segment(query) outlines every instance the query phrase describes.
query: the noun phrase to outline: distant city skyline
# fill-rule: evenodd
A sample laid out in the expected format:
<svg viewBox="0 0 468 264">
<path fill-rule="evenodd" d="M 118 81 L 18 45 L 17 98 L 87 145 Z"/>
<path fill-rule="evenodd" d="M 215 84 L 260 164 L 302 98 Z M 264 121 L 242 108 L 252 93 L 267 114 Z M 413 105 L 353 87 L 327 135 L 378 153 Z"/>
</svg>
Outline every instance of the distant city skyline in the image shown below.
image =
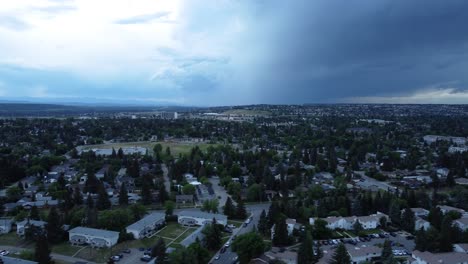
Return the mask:
<svg viewBox="0 0 468 264">
<path fill-rule="evenodd" d="M 21 1 L 2 1 L 0 8 L 0 101 L 21 101 L 59 103 L 107 103 L 112 104 L 208 106 L 262 104 L 349 103 L 435 103 L 464 104 L 468 103 L 468 16 L 468 2 L 461 0 L 442 1 L 430 0 L 362 0 L 358 1 L 330 0 L 255 1 L 239 0 L 206 1 L 198 0 L 103 0 L 97 1 L 75 0 L 25 0 Z"/>
</svg>

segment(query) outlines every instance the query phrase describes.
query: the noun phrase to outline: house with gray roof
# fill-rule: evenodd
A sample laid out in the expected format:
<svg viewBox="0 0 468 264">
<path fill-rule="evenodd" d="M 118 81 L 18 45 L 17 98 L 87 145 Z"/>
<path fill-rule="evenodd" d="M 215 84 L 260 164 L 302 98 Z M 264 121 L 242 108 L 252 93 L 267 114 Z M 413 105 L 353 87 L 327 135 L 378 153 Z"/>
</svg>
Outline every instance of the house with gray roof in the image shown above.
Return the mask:
<svg viewBox="0 0 468 264">
<path fill-rule="evenodd" d="M 199 226 L 203 225 L 207 223 L 211 223 L 214 218 L 219 224 L 226 225 L 227 223 L 227 215 L 209 213 L 200 211 L 182 211 L 178 213 L 178 220 L 179 224 L 187 226 Z"/>
<path fill-rule="evenodd" d="M 126 233 L 132 233 L 135 239 L 139 239 L 153 235 L 155 232 L 165 225 L 165 214 L 163 213 L 154 212 L 147 215 L 138 221 L 126 227 Z"/>
<path fill-rule="evenodd" d="M 119 232 L 83 227 L 75 227 L 69 231 L 69 240 L 72 245 L 79 245 L 88 244 L 92 247 L 98 248 L 111 247 L 116 244 L 117 244 L 119 236 Z"/>
<path fill-rule="evenodd" d="M 0 218 L 0 234 L 6 234 L 10 232 L 12 228 L 13 220 L 12 218 Z"/>
<path fill-rule="evenodd" d="M 428 251 L 422 252 L 416 250 L 412 252 L 412 257 L 414 260 L 411 264 L 442 264 L 440 263 L 447 264 L 468 264 L 468 257 L 466 253 L 455 252 L 439 253 L 432 253 Z"/>
<path fill-rule="evenodd" d="M 27 219 L 16 223 L 17 229 L 17 234 L 20 236 L 24 236 L 25 234 L 26 229 L 27 229 L 32 226 L 33 226 L 44 229 L 47 223 L 47 222 L 35 220 L 31 220 Z"/>
</svg>

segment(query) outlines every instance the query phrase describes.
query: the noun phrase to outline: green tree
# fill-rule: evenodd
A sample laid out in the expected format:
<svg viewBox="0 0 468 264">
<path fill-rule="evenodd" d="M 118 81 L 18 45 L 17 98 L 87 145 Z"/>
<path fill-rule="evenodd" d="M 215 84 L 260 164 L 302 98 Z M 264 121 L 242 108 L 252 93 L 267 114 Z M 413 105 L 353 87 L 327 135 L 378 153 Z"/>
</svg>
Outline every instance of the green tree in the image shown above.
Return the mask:
<svg viewBox="0 0 468 264">
<path fill-rule="evenodd" d="M 182 188 L 182 192 L 187 195 L 194 195 L 196 190 L 195 186 L 191 184 L 185 184 Z"/>
<path fill-rule="evenodd" d="M 297 263 L 300 264 L 307 264 L 314 263 L 315 259 L 314 256 L 313 241 L 311 233 L 307 227 L 306 232 L 298 251 L 298 258 Z"/>
<path fill-rule="evenodd" d="M 240 263 L 242 264 L 249 263 L 251 259 L 259 256 L 263 254 L 265 249 L 265 244 L 262 237 L 258 233 L 254 232 L 250 232 L 238 236 L 232 243 L 232 250 L 238 254 Z"/>
<path fill-rule="evenodd" d="M 40 220 L 39 210 L 38 210 L 37 206 L 33 205 L 35 206 L 32 206 L 29 214 L 29 218 L 32 220 Z"/>
<path fill-rule="evenodd" d="M 128 205 L 128 192 L 125 183 L 122 183 L 121 186 L 119 194 L 119 205 L 124 206 Z"/>
<path fill-rule="evenodd" d="M 239 201 L 236 208 L 236 218 L 239 219 L 245 219 L 247 216 L 247 214 L 245 206 L 242 200 L 239 200 Z"/>
<path fill-rule="evenodd" d="M 263 211 L 261 212 L 258 224 L 258 231 L 263 235 L 267 235 L 269 233 L 268 222 L 267 217 L 266 219 L 266 214 L 265 210 L 261 210 Z"/>
<path fill-rule="evenodd" d="M 222 233 L 220 225 L 219 226 L 214 218 L 212 222 L 212 223 L 205 226 L 202 232 L 205 236 L 205 240 L 207 248 L 210 250 L 217 250 L 221 247 L 222 243 Z"/>
<path fill-rule="evenodd" d="M 47 223 L 46 228 L 48 241 L 51 243 L 58 243 L 62 241 L 64 237 L 61 220 L 59 215 L 55 206 L 51 208 L 47 219 Z"/>
<path fill-rule="evenodd" d="M 439 244 L 440 246 L 439 250 L 442 252 L 449 252 L 453 251 L 453 238 L 452 233 L 453 227 L 452 218 L 449 216 L 445 216 L 443 219 L 440 232 L 440 240 Z"/>
<path fill-rule="evenodd" d="M 151 251 L 151 255 L 152 257 L 156 257 L 158 261 L 158 263 L 166 258 L 166 246 L 164 240 L 161 238 L 159 238 L 155 245 L 153 247 Z"/>
<path fill-rule="evenodd" d="M 80 187 L 75 187 L 73 194 L 73 203 L 76 205 L 82 205 L 83 203 L 83 197 L 79 188 Z"/>
<path fill-rule="evenodd" d="M 355 234 L 359 236 L 362 231 L 363 231 L 363 227 L 358 218 L 355 223 L 353 225 L 353 230 Z"/>
<path fill-rule="evenodd" d="M 101 182 L 99 185 L 98 194 L 98 198 L 96 206 L 97 209 L 101 210 L 105 210 L 110 208 L 111 207 L 111 203 L 109 199 L 109 197 L 105 188 L 103 184 Z"/>
<path fill-rule="evenodd" d="M 152 203 L 152 199 L 151 186 L 149 184 L 145 184 L 145 182 L 142 186 L 141 194 L 142 198 L 142 202 L 144 205 L 148 205 Z"/>
<path fill-rule="evenodd" d="M 327 226 L 328 223 L 325 220 L 321 219 L 316 219 L 313 226 L 312 231 L 312 236 L 317 239 L 325 239 L 329 238 L 332 234 L 332 232 Z"/>
<path fill-rule="evenodd" d="M 47 238 L 45 234 L 40 234 L 37 238 L 36 244 L 35 247 L 35 261 L 36 261 L 40 264 L 48 264 L 52 263 L 50 255 L 51 251 L 49 247 L 49 242 L 48 244 Z"/>
<path fill-rule="evenodd" d="M 390 264 L 395 263 L 396 259 L 395 261 L 392 251 L 391 243 L 389 240 L 385 240 L 383 246 L 381 257 L 382 263 L 386 264 Z"/>
<path fill-rule="evenodd" d="M 342 243 L 340 243 L 337 248 L 334 255 L 332 257 L 330 264 L 350 264 L 351 262 L 351 260 L 346 248 L 344 244 Z"/>
<path fill-rule="evenodd" d="M 232 202 L 232 199 L 229 197 L 228 197 L 223 208 L 223 213 L 228 216 L 229 219 L 234 218 L 236 214 L 236 209 Z"/>
<path fill-rule="evenodd" d="M 405 208 L 402 214 L 401 221 L 401 225 L 402 229 L 408 232 L 412 233 L 414 232 L 415 224 L 415 215 L 413 211 L 408 207 L 406 208 Z"/>
<path fill-rule="evenodd" d="M 210 253 L 201 243 L 198 239 L 198 238 L 195 239 L 197 240 L 193 243 L 189 245 L 188 250 L 191 252 L 190 255 L 193 255 L 196 262 L 201 264 L 204 263 L 208 263 L 210 259 Z"/>
<path fill-rule="evenodd" d="M 274 233 L 272 243 L 276 246 L 284 246 L 288 245 L 290 240 L 289 236 L 286 222 L 286 218 L 285 216 L 281 216 L 275 224 L 274 229 Z"/>
<path fill-rule="evenodd" d="M 172 215 L 175 207 L 175 203 L 173 201 L 169 200 L 168 200 L 164 202 L 165 211 L 166 215 Z"/>
</svg>

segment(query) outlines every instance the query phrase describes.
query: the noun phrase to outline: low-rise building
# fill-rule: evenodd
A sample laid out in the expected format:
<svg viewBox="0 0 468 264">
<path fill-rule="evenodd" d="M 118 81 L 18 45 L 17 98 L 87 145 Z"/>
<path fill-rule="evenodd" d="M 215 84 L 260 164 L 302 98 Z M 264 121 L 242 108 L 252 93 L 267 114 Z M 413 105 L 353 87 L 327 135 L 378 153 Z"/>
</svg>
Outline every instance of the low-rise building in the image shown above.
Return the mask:
<svg viewBox="0 0 468 264">
<path fill-rule="evenodd" d="M 347 251 L 350 256 L 352 264 L 356 264 L 360 263 L 367 262 L 369 263 L 378 259 L 381 257 L 382 249 L 378 247 L 374 246 L 364 246 L 364 245 L 359 247 L 351 245 L 346 245 Z"/>
<path fill-rule="evenodd" d="M 10 232 L 12 228 L 13 220 L 12 218 L 0 218 L 0 234 L 6 234 Z"/>
<path fill-rule="evenodd" d="M 158 230 L 165 225 L 165 214 L 161 213 L 154 212 L 144 217 L 138 221 L 127 227 L 126 230 L 127 233 L 132 233 L 135 239 L 139 239 L 150 236 L 156 232 Z"/>
<path fill-rule="evenodd" d="M 44 229 L 47 223 L 47 222 L 35 220 L 31 220 L 27 219 L 16 223 L 17 229 L 17 235 L 22 236 L 24 236 L 26 231 L 26 229 L 31 228 L 29 227 L 34 226 L 38 228 Z"/>
<path fill-rule="evenodd" d="M 440 209 L 443 214 L 445 214 L 452 211 L 460 213 L 463 216 L 468 216 L 468 214 L 465 210 L 458 208 L 450 206 L 444 205 L 438 205 L 437 207 Z"/>
<path fill-rule="evenodd" d="M 198 211 L 182 211 L 178 213 L 178 220 L 179 224 L 187 226 L 195 226 L 195 225 L 199 226 L 203 225 L 207 223 L 210 223 L 215 219 L 217 223 L 224 225 L 228 224 L 227 223 L 227 216 L 220 214 L 216 214 Z"/>
<path fill-rule="evenodd" d="M 83 227 L 75 227 L 69 231 L 69 240 L 71 244 L 76 245 L 90 244 L 92 248 L 93 247 L 99 248 L 110 247 L 114 245 L 117 244 L 119 236 L 119 232 L 91 228 Z"/>
<path fill-rule="evenodd" d="M 430 227 L 430 222 L 419 217 L 416 217 L 415 222 L 415 230 L 417 231 L 422 229 L 427 231 Z"/>
<path fill-rule="evenodd" d="M 457 252 L 464 253 L 468 253 L 468 243 L 460 243 L 458 244 L 454 244 L 454 251 Z"/>
<path fill-rule="evenodd" d="M 458 226 L 461 230 L 465 231 L 468 230 L 468 217 L 464 216 L 466 217 L 459 218 L 461 219 L 454 220 L 454 225 Z"/>
<path fill-rule="evenodd" d="M 194 196 L 192 195 L 176 195 L 176 203 L 179 204 L 193 204 L 194 200 Z"/>
<path fill-rule="evenodd" d="M 429 211 L 427 209 L 421 208 L 411 208 L 411 209 L 415 215 L 415 216 L 420 217 L 427 217 L 429 215 Z"/>
<path fill-rule="evenodd" d="M 448 264 L 468 264 L 468 257 L 466 253 L 454 252 L 440 253 L 422 252 L 415 250 L 412 254 L 412 258 L 415 260 L 410 264 L 441 264 L 439 263 Z"/>
<path fill-rule="evenodd" d="M 373 229 L 377 228 L 380 224 L 380 219 L 385 218 L 389 223 L 389 217 L 385 214 L 378 212 L 368 216 L 362 216 L 356 217 L 357 216 L 346 217 L 331 217 L 323 218 L 323 220 L 327 222 L 327 227 L 332 230 L 337 229 L 352 230 L 355 223 L 359 221 L 363 228 L 364 229 Z M 312 226 L 315 222 L 315 219 L 310 217 L 309 222 Z"/>
</svg>

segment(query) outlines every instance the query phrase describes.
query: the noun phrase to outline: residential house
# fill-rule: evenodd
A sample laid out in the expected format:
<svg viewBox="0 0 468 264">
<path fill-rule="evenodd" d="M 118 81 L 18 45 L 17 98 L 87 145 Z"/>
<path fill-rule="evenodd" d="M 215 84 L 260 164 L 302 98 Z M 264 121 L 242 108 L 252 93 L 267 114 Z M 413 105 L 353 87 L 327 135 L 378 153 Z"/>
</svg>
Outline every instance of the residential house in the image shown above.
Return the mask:
<svg viewBox="0 0 468 264">
<path fill-rule="evenodd" d="M 16 223 L 17 229 L 16 231 L 18 236 L 24 236 L 25 234 L 26 228 L 27 230 L 30 226 L 34 226 L 39 228 L 44 229 L 47 223 L 47 222 L 35 220 L 31 220 L 27 219 Z"/>
<path fill-rule="evenodd" d="M 452 245 L 454 246 L 454 251 L 457 252 L 464 253 L 468 253 L 468 243 L 458 243 L 460 244 L 456 244 Z"/>
<path fill-rule="evenodd" d="M 454 225 L 458 226 L 461 230 L 465 231 L 468 230 L 468 217 L 464 216 L 466 217 L 459 218 L 461 219 L 454 220 Z"/>
<path fill-rule="evenodd" d="M 364 229 L 373 229 L 377 228 L 380 224 L 380 219 L 383 218 L 387 219 L 387 222 L 389 222 L 389 217 L 385 214 L 378 212 L 368 216 L 363 216 L 355 217 L 357 216 L 345 217 L 331 217 L 323 218 L 323 220 L 327 222 L 327 227 L 332 230 L 337 229 L 352 230 L 355 223 L 359 221 Z M 312 226 L 316 220 L 310 217 L 309 222 Z"/>
<path fill-rule="evenodd" d="M 194 196 L 192 195 L 176 195 L 176 203 L 179 204 L 193 204 L 194 200 Z"/>
<path fill-rule="evenodd" d="M 103 179 L 108 172 L 109 170 L 110 165 L 106 164 L 99 170 L 99 171 L 95 173 L 96 178 L 101 179 Z"/>
<path fill-rule="evenodd" d="M 298 255 L 297 252 L 295 252 L 287 250 L 283 252 L 277 248 L 273 248 L 269 251 L 264 253 L 265 256 L 271 261 L 275 260 L 279 260 L 285 263 L 290 264 L 296 264 Z"/>
<path fill-rule="evenodd" d="M 0 218 L 0 234 L 6 234 L 10 232 L 12 228 L 13 220 L 12 218 Z"/>
<path fill-rule="evenodd" d="M 148 215 L 147 215 L 138 221 L 130 225 L 126 229 L 126 233 L 132 233 L 135 239 L 139 239 L 150 236 L 158 230 L 165 225 L 165 214 L 161 213 L 154 212 Z"/>
<path fill-rule="evenodd" d="M 111 247 L 117 244 L 119 236 L 119 232 L 91 228 L 83 227 L 75 227 L 69 231 L 69 240 L 72 245 L 79 245 L 88 244 L 92 247 L 101 248 L 107 247 Z"/>
<path fill-rule="evenodd" d="M 415 260 L 410 263 L 413 264 L 442 264 L 440 263 L 447 264 L 468 264 L 468 255 L 465 253 L 456 252 L 438 253 L 432 253 L 428 251 L 422 252 L 415 250 L 412 254 L 412 258 Z"/>
<path fill-rule="evenodd" d="M 350 255 L 351 261 L 352 264 L 355 264 L 367 262 L 368 263 L 372 262 L 381 257 L 382 249 L 378 247 L 369 245 L 367 246 L 364 245 L 359 247 L 352 245 L 346 245 L 347 250 L 349 255 Z"/>
<path fill-rule="evenodd" d="M 440 209 L 443 214 L 445 214 L 451 211 L 459 212 L 462 216 L 468 216 L 468 214 L 465 210 L 458 208 L 450 206 L 444 205 L 438 205 L 437 207 Z"/>
<path fill-rule="evenodd" d="M 286 221 L 288 234 L 290 237 L 293 233 L 294 229 L 296 225 L 296 219 L 291 219 L 290 218 L 286 219 Z M 273 225 L 271 229 L 271 239 L 273 239 L 275 232 L 275 225 Z"/>
<path fill-rule="evenodd" d="M 419 217 L 416 217 L 415 222 L 415 230 L 420 230 L 422 229 L 427 231 L 430 227 L 430 222 Z"/>
<path fill-rule="evenodd" d="M 429 211 L 423 208 L 411 208 L 411 209 L 415 215 L 415 216 L 420 217 L 427 217 L 429 215 Z"/>
<path fill-rule="evenodd" d="M 203 225 L 207 223 L 211 223 L 214 218 L 219 224 L 226 225 L 227 223 L 227 216 L 220 214 L 216 214 L 198 211 L 182 211 L 178 213 L 178 220 L 179 224 L 187 226 L 193 226 L 197 225 L 199 226 Z"/>
</svg>

